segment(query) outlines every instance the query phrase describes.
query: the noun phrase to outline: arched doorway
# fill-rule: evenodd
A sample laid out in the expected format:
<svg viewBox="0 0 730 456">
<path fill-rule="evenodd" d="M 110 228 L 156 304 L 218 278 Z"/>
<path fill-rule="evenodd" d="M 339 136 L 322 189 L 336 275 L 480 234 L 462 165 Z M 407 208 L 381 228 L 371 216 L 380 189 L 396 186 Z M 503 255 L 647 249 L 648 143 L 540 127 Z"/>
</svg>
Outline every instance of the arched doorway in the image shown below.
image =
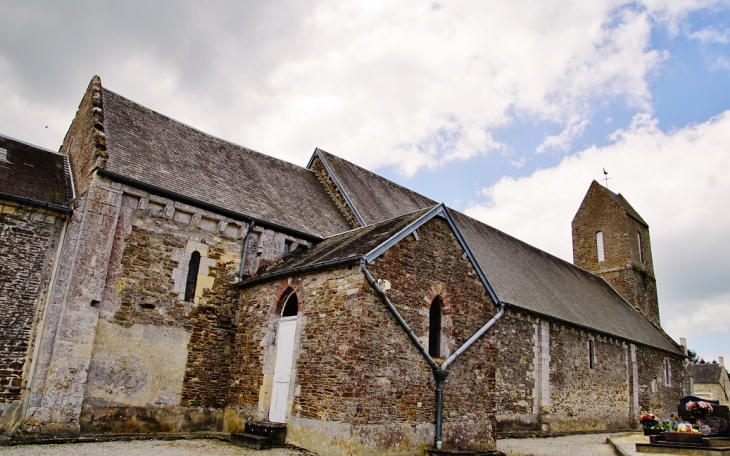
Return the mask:
<svg viewBox="0 0 730 456">
<path fill-rule="evenodd" d="M 296 294 L 292 292 L 287 299 L 282 311 L 278 326 L 276 346 L 276 354 L 273 383 L 269 415 L 269 421 L 282 423 L 286 422 L 288 394 L 291 377 L 297 318 L 298 308 L 298 300 Z"/>
</svg>

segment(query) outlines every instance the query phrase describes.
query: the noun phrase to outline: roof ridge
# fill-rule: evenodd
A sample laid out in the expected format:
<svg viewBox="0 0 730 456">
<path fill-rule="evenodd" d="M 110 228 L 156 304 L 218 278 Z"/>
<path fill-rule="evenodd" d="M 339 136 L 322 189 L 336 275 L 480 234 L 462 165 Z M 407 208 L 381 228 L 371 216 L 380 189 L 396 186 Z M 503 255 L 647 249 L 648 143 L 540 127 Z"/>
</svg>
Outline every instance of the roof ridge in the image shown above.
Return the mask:
<svg viewBox="0 0 730 456">
<path fill-rule="evenodd" d="M 379 226 L 390 222 L 394 220 L 410 216 L 417 213 L 422 212 L 426 212 L 434 208 L 440 204 L 437 204 L 432 206 L 424 208 L 419 209 L 408 213 L 402 214 L 374 223 L 354 228 L 338 233 L 334 234 L 323 239 L 323 241 L 334 238 L 361 230 L 370 229 L 375 229 Z"/>
<path fill-rule="evenodd" d="M 0 137 L 26 145 L 32 147 L 41 151 L 58 155 L 65 156 L 65 155 L 53 150 L 24 141 L 4 134 L 0 133 Z"/>
<path fill-rule="evenodd" d="M 323 150 L 323 149 L 318 148 L 315 150 L 320 152 L 329 156 L 345 162 L 352 166 L 357 168 L 375 177 L 388 182 L 399 188 L 407 190 L 408 192 L 416 194 L 431 201 L 435 204 L 439 204 L 436 200 L 421 194 L 409 188 L 399 184 L 385 177 L 371 171 L 348 160 Z"/>
</svg>

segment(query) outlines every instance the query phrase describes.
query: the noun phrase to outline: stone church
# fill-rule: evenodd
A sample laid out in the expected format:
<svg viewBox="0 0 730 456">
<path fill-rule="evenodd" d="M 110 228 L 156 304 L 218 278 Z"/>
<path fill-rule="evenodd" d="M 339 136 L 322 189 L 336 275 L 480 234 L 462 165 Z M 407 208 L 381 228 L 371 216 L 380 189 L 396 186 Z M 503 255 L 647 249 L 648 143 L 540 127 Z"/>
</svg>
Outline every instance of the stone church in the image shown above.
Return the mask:
<svg viewBox="0 0 730 456">
<path fill-rule="evenodd" d="M 625 198 L 593 181 L 573 221 L 573 265 L 323 150 L 316 149 L 306 167 L 296 166 L 212 136 L 146 108 L 104 87 L 94 76 L 58 153 L 0 136 L 0 436 L 18 441 L 98 435 L 177 434 L 240 434 L 249 423 L 286 423 L 286 441 L 322 454 L 412 454 L 434 447 L 452 450 L 489 450 L 498 436 L 631 429 L 640 413 L 651 412 L 666 418 L 691 387 L 684 364 L 685 350 L 661 330 L 648 225 Z"/>
</svg>

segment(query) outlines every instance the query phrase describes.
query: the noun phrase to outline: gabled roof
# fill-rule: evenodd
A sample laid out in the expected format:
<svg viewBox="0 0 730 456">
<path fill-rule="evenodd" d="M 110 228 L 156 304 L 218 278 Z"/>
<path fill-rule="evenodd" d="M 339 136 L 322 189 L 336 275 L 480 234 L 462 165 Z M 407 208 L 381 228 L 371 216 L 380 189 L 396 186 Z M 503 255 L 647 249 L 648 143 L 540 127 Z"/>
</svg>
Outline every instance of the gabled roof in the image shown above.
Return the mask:
<svg viewBox="0 0 730 456">
<path fill-rule="evenodd" d="M 707 364 L 689 364 L 688 366 L 692 375 L 694 383 L 720 383 L 722 380 L 722 376 L 725 371 L 723 367 L 719 364 L 714 364 L 711 363 Z"/>
<path fill-rule="evenodd" d="M 429 211 L 429 208 L 394 218 L 375 224 L 341 233 L 327 238 L 313 247 L 293 252 L 278 263 L 270 267 L 253 279 L 242 283 L 243 286 L 248 282 L 257 282 L 292 271 L 300 270 L 305 268 L 311 270 L 333 264 L 358 261 L 372 251 L 388 241 L 408 227 Z"/>
<path fill-rule="evenodd" d="M 609 284 L 599 277 L 454 210 L 448 210 L 500 301 L 524 310 L 602 333 L 681 355 L 681 351 L 673 341 L 621 297 Z M 429 205 L 429 199 L 335 156 L 335 164 L 330 163 L 329 169 L 336 174 L 332 176 L 348 194 L 350 200 L 367 221 L 378 216 L 395 217 L 400 209 L 410 212 L 420 209 L 419 204 Z M 320 159 L 329 160 L 334 156 L 321 152 Z"/>
<path fill-rule="evenodd" d="M 375 223 L 424 208 L 434 206 L 437 202 L 362 168 L 358 167 L 347 161 L 317 148 L 315 153 L 325 164 L 326 169 L 336 177 L 336 183 L 346 194 L 345 198 L 353 203 L 355 212 L 360 215 L 366 225 Z"/>
<path fill-rule="evenodd" d="M 318 237 L 324 237 L 347 230 L 350 226 L 312 171 L 268 156 L 210 135 L 144 107 L 108 89 L 102 89 L 104 128 L 108 157 L 104 170 L 131 180 L 163 189 L 203 203 Z"/>
<path fill-rule="evenodd" d="M 459 230 L 448 208 L 443 203 L 433 207 L 417 211 L 330 237 L 311 248 L 291 255 L 268 269 L 256 278 L 244 282 L 239 286 L 246 286 L 298 271 L 309 271 L 327 267 L 332 265 L 363 260 L 369 263 L 373 261 L 407 236 L 412 234 L 420 227 L 435 217 L 443 217 L 447 222 L 488 292 L 495 303 L 499 303 L 497 296 L 479 267 L 474 256 Z"/>
<path fill-rule="evenodd" d="M 66 156 L 4 136 L 0 135 L 0 191 L 0 198 L 4 197 L 65 212 L 69 211 L 73 197 L 73 190 L 68 161 Z"/>
</svg>

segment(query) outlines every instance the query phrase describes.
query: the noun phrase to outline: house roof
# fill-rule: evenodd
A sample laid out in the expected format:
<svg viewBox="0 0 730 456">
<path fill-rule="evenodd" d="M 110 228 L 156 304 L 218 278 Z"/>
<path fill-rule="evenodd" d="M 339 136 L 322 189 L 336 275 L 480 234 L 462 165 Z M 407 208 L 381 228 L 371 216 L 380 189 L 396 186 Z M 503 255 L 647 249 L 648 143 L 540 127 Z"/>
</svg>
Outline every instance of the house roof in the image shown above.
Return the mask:
<svg viewBox="0 0 730 456">
<path fill-rule="evenodd" d="M 450 208 L 451 214 L 458 228 L 497 295 L 502 302 L 527 311 L 681 355 L 681 350 L 663 331 L 656 327 L 627 302 L 603 279 Z M 334 159 L 329 168 L 352 202 L 366 221 L 381 216 L 389 218 L 396 217 L 401 209 L 410 212 L 420 209 L 421 204 L 430 206 L 431 200 L 344 160 L 320 151 L 320 157 L 326 160 Z"/>
<path fill-rule="evenodd" d="M 328 238 L 309 249 L 302 249 L 294 252 L 259 275 L 256 279 L 261 280 L 280 273 L 305 268 L 313 269 L 320 265 L 326 265 L 341 262 L 349 259 L 353 261 L 359 260 L 391 239 L 428 212 L 431 208 L 421 210 L 360 228 L 351 230 Z"/>
<path fill-rule="evenodd" d="M 135 181 L 160 188 L 217 207 L 304 233 L 324 237 L 347 230 L 351 227 L 312 171 L 212 136 L 140 105 L 108 89 L 103 89 L 104 126 L 108 157 L 105 170 Z"/>
<path fill-rule="evenodd" d="M 688 366 L 692 375 L 694 383 L 717 383 L 721 382 L 721 377 L 723 373 L 724 369 L 720 364 L 714 364 L 711 363 L 707 364 L 689 364 Z"/>
<path fill-rule="evenodd" d="M 315 152 L 326 165 L 326 168 L 333 173 L 347 197 L 352 199 L 356 210 L 366 224 L 375 223 L 424 208 L 433 206 L 439 203 L 410 190 L 365 169 L 358 167 L 347 161 L 317 148 Z"/>
<path fill-rule="evenodd" d="M 4 136 L 0 135 L 0 181 L 0 196 L 65 211 L 69 210 L 73 196 L 73 190 L 68 161 L 66 156 Z"/>
<path fill-rule="evenodd" d="M 498 299 L 488 280 L 479 267 L 477 261 L 460 231 L 449 209 L 443 203 L 433 207 L 417 211 L 330 237 L 309 249 L 294 253 L 268 269 L 250 282 L 258 282 L 268 280 L 273 277 L 304 269 L 311 270 L 342 263 L 363 259 L 369 263 L 373 261 L 407 236 L 413 233 L 422 225 L 437 216 L 443 217 L 449 225 L 451 229 L 493 300 L 498 304 Z M 251 285 L 245 282 L 241 286 Z"/>
</svg>

